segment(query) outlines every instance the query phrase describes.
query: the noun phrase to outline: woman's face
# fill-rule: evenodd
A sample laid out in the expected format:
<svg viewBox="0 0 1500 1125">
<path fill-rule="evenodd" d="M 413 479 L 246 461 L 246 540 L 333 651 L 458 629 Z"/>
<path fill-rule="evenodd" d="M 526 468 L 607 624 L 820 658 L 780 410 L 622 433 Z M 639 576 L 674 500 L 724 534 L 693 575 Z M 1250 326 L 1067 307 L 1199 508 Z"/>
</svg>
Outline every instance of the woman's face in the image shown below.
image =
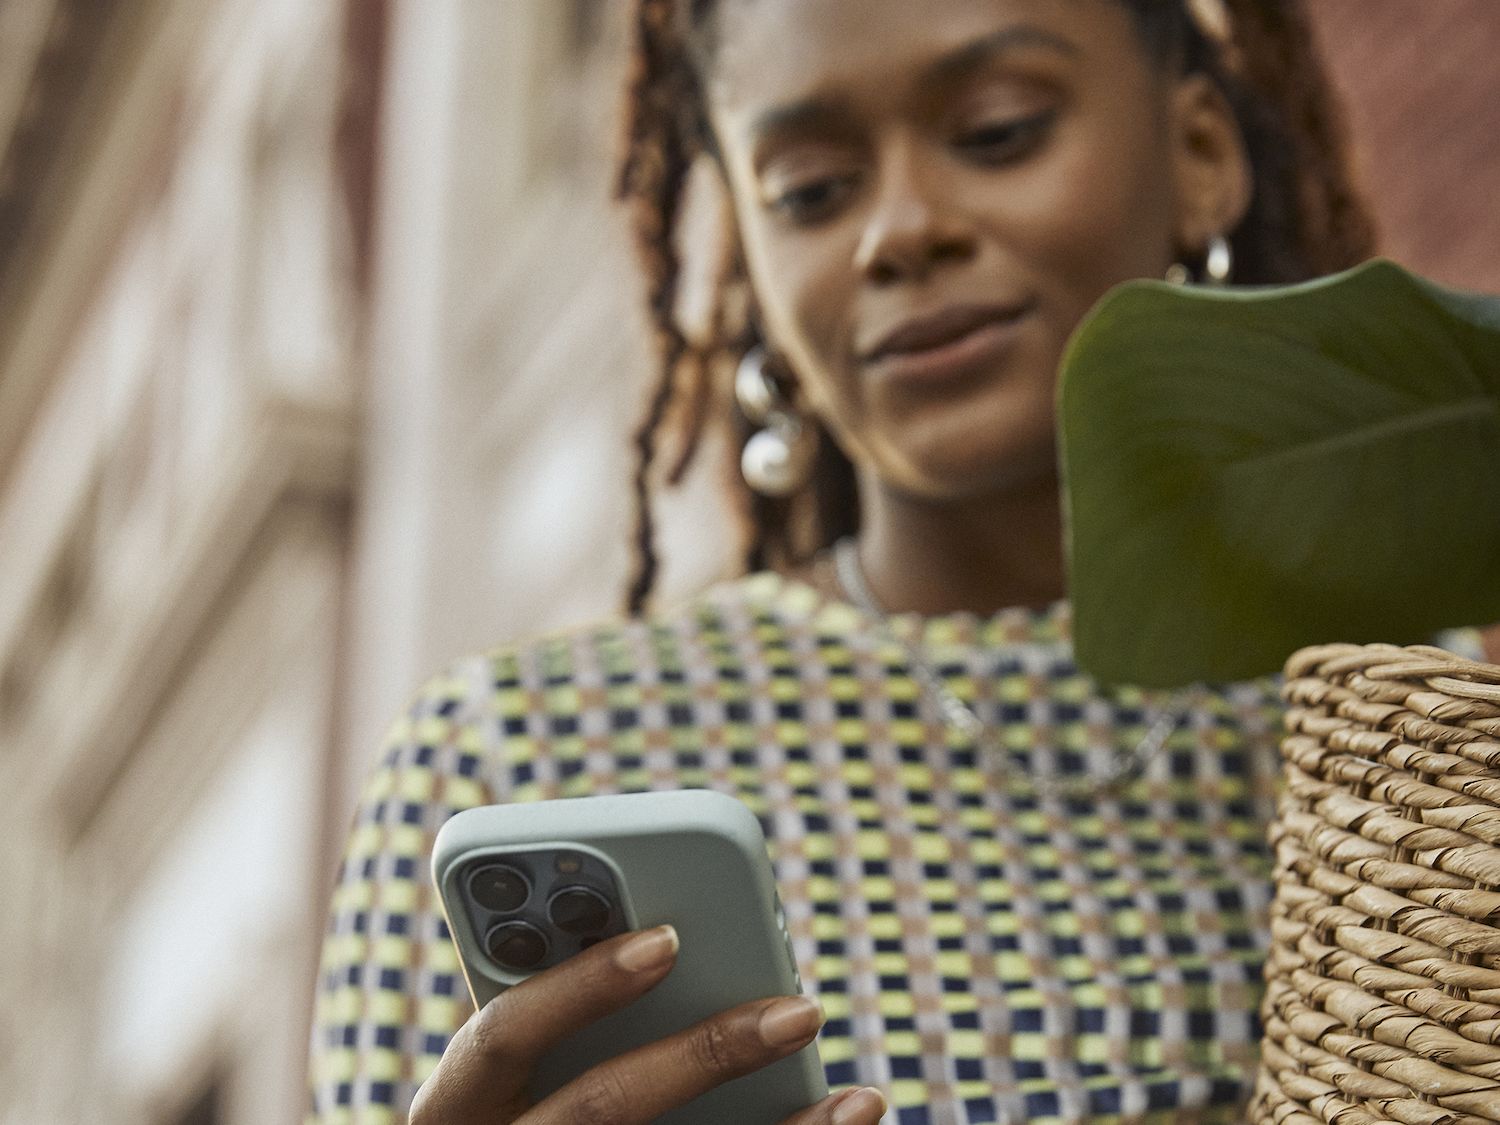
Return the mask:
<svg viewBox="0 0 1500 1125">
<path fill-rule="evenodd" d="M 1184 238 L 1174 166 L 1174 82 L 1153 68 L 1124 5 L 1105 0 L 720 0 L 718 43 L 707 82 L 710 111 L 753 287 L 772 346 L 791 366 L 805 397 L 863 471 L 905 494 L 939 500 L 980 496 L 1055 474 L 1054 401 L 1056 372 L 1066 340 L 1092 304 L 1118 281 L 1163 274 Z"/>
</svg>

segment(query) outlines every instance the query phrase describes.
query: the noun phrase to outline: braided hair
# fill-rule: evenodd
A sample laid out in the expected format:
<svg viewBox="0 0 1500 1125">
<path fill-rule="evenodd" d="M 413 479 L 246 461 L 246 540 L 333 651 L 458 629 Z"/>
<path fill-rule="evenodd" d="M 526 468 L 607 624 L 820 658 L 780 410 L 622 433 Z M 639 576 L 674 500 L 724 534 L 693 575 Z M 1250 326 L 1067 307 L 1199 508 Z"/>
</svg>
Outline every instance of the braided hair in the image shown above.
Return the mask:
<svg viewBox="0 0 1500 1125">
<path fill-rule="evenodd" d="M 858 508 L 854 467 L 823 433 L 808 487 L 787 498 L 771 498 L 752 492 L 738 474 L 738 454 L 754 430 L 730 403 L 729 376 L 738 357 L 758 341 L 743 263 L 725 251 L 704 329 L 691 340 L 677 313 L 683 261 L 676 240 L 690 175 L 701 158 L 715 154 L 703 96 L 703 75 L 712 54 L 718 0 L 635 0 L 635 46 L 627 92 L 624 144 L 616 192 L 630 211 L 660 366 L 643 417 L 634 434 L 635 565 L 625 600 L 632 616 L 646 608 L 658 575 L 652 500 L 663 436 L 676 445 L 663 477 L 667 486 L 678 484 L 693 462 L 711 425 L 726 427 L 730 456 L 725 458 L 726 486 L 740 525 L 740 562 L 745 570 L 793 566 L 857 528 Z M 1349 268 L 1373 252 L 1374 226 L 1351 181 L 1343 120 L 1313 40 L 1304 0 L 1220 0 L 1233 34 L 1221 40 L 1189 12 L 1196 0 L 1115 0 L 1128 8 L 1155 65 L 1208 75 L 1234 110 L 1251 164 L 1255 189 L 1247 216 L 1229 236 L 1239 280 L 1252 284 L 1288 283 Z"/>
</svg>

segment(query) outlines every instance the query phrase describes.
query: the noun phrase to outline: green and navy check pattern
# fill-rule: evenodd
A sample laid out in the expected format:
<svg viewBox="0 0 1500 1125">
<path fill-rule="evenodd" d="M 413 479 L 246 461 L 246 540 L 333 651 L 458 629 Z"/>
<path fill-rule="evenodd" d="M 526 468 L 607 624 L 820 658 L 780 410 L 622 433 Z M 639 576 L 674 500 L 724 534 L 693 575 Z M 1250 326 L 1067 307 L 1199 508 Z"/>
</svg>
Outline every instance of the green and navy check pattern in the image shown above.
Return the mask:
<svg viewBox="0 0 1500 1125">
<path fill-rule="evenodd" d="M 1140 693 L 1102 693 L 1072 664 L 1067 607 L 896 621 L 940 669 L 945 681 L 1001 734 L 1009 764 L 961 742 L 922 695 L 899 642 L 853 607 L 771 574 L 722 585 L 671 614 L 570 633 L 464 662 L 429 683 L 397 726 L 364 795 L 340 875 L 324 952 L 313 1046 L 311 1124 L 396 1122 L 471 1008 L 429 881 L 428 859 L 435 832 L 451 813 L 474 805 L 658 788 L 713 787 L 744 799 L 765 825 L 803 979 L 829 1016 L 819 1044 L 831 1085 L 876 1084 L 888 1092 L 899 1125 L 995 1122 L 1239 1122 L 1255 1059 L 1272 865 L 1262 836 L 1273 809 L 1279 712 L 1271 683 L 1238 686 L 1204 695 L 1140 779 L 1092 800 L 1038 794 L 1026 772 L 1080 773 L 1141 738 L 1151 717 Z"/>
</svg>

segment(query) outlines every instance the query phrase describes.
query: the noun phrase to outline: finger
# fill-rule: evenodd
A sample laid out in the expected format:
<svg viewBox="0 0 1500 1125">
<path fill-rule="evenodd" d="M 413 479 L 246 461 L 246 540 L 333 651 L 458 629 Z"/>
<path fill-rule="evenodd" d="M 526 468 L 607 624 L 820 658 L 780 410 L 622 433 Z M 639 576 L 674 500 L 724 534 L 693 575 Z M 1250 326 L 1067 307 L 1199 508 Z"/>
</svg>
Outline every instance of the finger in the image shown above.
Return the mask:
<svg viewBox="0 0 1500 1125">
<path fill-rule="evenodd" d="M 510 1120 L 526 1105 L 526 1087 L 536 1061 L 564 1038 L 633 1001 L 664 978 L 675 960 L 679 940 L 673 927 L 663 926 L 607 940 L 499 994 L 465 1023 L 448 1046 L 436 1070 L 420 1090 L 412 1112 L 412 1125 L 466 1125 L 470 1121 L 490 1125 Z"/>
<path fill-rule="evenodd" d="M 886 1112 L 887 1104 L 883 1094 L 873 1087 L 847 1089 L 834 1094 L 783 1121 L 781 1125 L 877 1125 Z"/>
<path fill-rule="evenodd" d="M 818 1004 L 805 997 L 784 997 L 747 1003 L 718 1014 L 682 1032 L 647 1045 L 596 1066 L 540 1103 L 534 1112 L 536 1125 L 555 1125 L 583 1121 L 609 1122 L 613 1125 L 642 1125 L 718 1086 L 795 1052 L 812 1041 L 823 1021 Z"/>
</svg>

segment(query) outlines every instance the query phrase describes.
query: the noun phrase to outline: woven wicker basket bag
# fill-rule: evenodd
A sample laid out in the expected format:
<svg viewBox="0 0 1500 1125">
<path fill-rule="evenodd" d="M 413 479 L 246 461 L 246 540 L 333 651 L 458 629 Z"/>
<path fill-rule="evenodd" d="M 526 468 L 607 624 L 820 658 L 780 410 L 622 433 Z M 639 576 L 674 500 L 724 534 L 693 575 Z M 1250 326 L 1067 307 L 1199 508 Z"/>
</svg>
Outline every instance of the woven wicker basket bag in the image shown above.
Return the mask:
<svg viewBox="0 0 1500 1125">
<path fill-rule="evenodd" d="M 1428 647 L 1331 645 L 1304 649 L 1287 662 L 1285 788 L 1270 836 L 1277 858 L 1261 1067 L 1251 1109 L 1253 1122 L 1283 1125 L 1467 1125 L 1500 1121 L 1500 669 Z"/>
</svg>

